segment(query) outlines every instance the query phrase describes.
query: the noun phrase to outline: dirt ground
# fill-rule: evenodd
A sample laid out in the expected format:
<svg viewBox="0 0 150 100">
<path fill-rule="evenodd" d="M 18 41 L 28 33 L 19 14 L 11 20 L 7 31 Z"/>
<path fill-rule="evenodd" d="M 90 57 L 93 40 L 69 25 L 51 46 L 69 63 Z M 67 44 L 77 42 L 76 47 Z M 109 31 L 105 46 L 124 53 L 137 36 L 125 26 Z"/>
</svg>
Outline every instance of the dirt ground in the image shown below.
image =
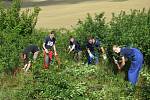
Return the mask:
<svg viewBox="0 0 150 100">
<path fill-rule="evenodd" d="M 70 28 L 76 25 L 79 18 L 83 20 L 86 16 L 88 12 L 89 13 L 93 15 L 96 13 L 105 12 L 105 16 L 107 21 L 109 21 L 111 18 L 112 12 L 118 13 L 119 12 L 122 10 L 128 11 L 131 9 L 139 9 L 146 8 L 146 9 L 150 8 L 150 0 L 40 0 L 26 0 L 23 5 L 23 8 L 26 8 L 35 6 L 35 5 L 40 7 L 42 9 L 39 15 L 39 16 L 36 28 L 63 28 L 61 27 Z"/>
</svg>

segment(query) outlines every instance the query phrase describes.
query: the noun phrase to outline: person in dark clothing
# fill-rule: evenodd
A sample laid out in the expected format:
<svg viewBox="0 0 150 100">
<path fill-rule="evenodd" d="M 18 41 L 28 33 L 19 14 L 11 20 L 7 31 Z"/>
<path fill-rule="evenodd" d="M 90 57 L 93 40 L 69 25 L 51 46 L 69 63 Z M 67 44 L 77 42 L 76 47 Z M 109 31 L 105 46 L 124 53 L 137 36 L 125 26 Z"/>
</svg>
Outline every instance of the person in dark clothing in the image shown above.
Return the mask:
<svg viewBox="0 0 150 100">
<path fill-rule="evenodd" d="M 48 69 L 49 64 L 52 60 L 53 53 L 54 50 L 54 54 L 56 57 L 57 53 L 56 51 L 55 42 L 56 40 L 54 36 L 55 32 L 56 31 L 51 31 L 51 34 L 50 32 L 49 36 L 46 37 L 43 44 L 44 54 L 44 68 L 47 69 Z M 52 50 L 53 48 L 53 51 Z"/>
<path fill-rule="evenodd" d="M 101 56 L 100 55 L 102 54 L 104 60 L 107 59 L 107 58 L 104 48 L 103 49 L 102 44 L 100 40 L 96 38 L 92 37 L 93 42 L 94 46 L 96 49 L 97 55 Z"/>
<path fill-rule="evenodd" d="M 128 47 L 124 48 L 120 48 L 119 46 L 114 45 L 113 47 L 113 51 L 116 53 L 120 53 L 122 61 L 120 65 L 118 63 L 117 65 L 119 69 L 123 69 L 121 68 L 125 65 L 125 61 L 127 61 L 124 59 L 127 59 L 131 61 L 130 67 L 128 71 L 128 81 L 131 82 L 132 85 L 136 85 L 136 84 L 138 80 L 139 73 L 142 67 L 144 60 L 143 55 L 140 50 L 139 50 L 136 48 L 126 48 Z"/>
<path fill-rule="evenodd" d="M 78 60 L 76 61 L 81 61 L 82 52 L 79 42 L 75 40 L 75 38 L 71 36 L 70 38 L 70 42 L 69 40 L 70 44 L 68 49 L 69 49 L 68 55 L 69 54 L 72 52 L 74 53 L 74 59 Z"/>
<path fill-rule="evenodd" d="M 95 64 L 98 64 L 99 63 L 99 59 L 100 51 L 104 52 L 104 50 L 102 46 L 101 48 L 101 44 L 99 40 L 94 38 L 95 37 L 89 37 L 88 41 L 86 45 L 87 51 L 88 60 L 88 64 L 90 64 L 94 61 L 92 60 L 95 60 Z"/>
<path fill-rule="evenodd" d="M 31 67 L 31 63 L 32 59 L 35 61 L 37 59 L 39 52 L 40 51 L 38 46 L 33 44 L 30 45 L 26 47 L 21 55 L 21 58 L 24 62 L 24 68 L 23 69 L 27 72 L 30 67 Z M 32 57 L 32 58 L 31 59 L 31 57 Z"/>
</svg>

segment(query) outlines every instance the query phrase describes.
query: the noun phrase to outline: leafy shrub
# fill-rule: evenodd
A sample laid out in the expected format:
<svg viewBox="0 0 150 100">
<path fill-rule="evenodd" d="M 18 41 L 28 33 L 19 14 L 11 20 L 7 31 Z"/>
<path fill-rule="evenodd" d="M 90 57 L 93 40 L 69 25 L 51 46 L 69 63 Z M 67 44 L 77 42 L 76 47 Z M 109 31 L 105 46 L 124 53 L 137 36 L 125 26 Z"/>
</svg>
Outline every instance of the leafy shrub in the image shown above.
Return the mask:
<svg viewBox="0 0 150 100">
<path fill-rule="evenodd" d="M 101 14 L 95 14 L 95 16 L 93 19 L 92 17 L 89 13 L 84 21 L 79 20 L 77 24 L 77 27 L 73 30 L 75 30 L 75 35 L 83 47 L 84 48 L 86 41 L 87 43 L 87 38 L 90 36 L 95 36 L 95 37 L 100 39 L 102 41 L 100 42 L 105 42 L 104 39 L 106 36 L 107 32 L 107 28 L 108 28 L 105 22 L 105 20 L 104 13 L 99 13 Z"/>
<path fill-rule="evenodd" d="M 5 93 L 7 96 L 0 96 L 2 100 L 3 99 L 12 99 L 12 97 L 15 99 L 38 99 L 73 100 L 85 100 L 83 99 L 92 100 L 104 100 L 113 99 L 117 100 L 124 99 L 122 100 L 140 99 L 142 100 L 149 99 L 149 90 L 150 85 L 149 70 L 147 69 L 143 70 L 140 78 L 141 82 L 140 81 L 137 87 L 138 92 L 127 91 L 134 89 L 128 82 L 124 81 L 123 76 L 121 72 L 116 75 L 112 73 L 112 62 L 107 65 L 101 63 L 97 66 L 77 65 L 71 58 L 67 53 L 68 40 L 70 35 L 75 36 L 79 41 L 84 49 L 87 38 L 89 35 L 95 36 L 101 40 L 108 51 L 109 58 L 112 59 L 113 54 L 111 45 L 114 44 L 125 45 L 133 47 L 138 47 L 144 54 L 145 59 L 147 64 L 149 64 L 149 42 L 150 20 L 150 11 L 142 10 L 132 10 L 131 13 L 127 14 L 123 11 L 117 16 L 113 15 L 113 17 L 110 23 L 106 24 L 104 16 L 104 13 L 101 13 L 92 18 L 89 13 L 87 17 L 84 21 L 79 21 L 77 27 L 72 31 L 65 29 L 54 30 L 57 32 L 56 37 L 56 46 L 60 59 L 61 57 L 62 65 L 57 67 L 56 64 L 51 65 L 49 70 L 45 70 L 42 68 L 43 62 L 43 54 L 41 53 L 35 64 L 34 62 L 28 74 L 19 74 L 5 85 L 4 76 L 0 78 L 1 79 L 0 86 L 1 86 L 0 91 L 1 94 Z M 6 8 L 0 7 L 0 52 L 0 72 L 4 71 L 9 73 L 13 71 L 16 67 L 20 66 L 19 58 L 19 54 L 22 50 L 25 47 L 29 44 L 36 44 L 42 48 L 43 39 L 50 32 L 47 30 L 34 30 L 37 19 L 38 14 L 40 9 L 36 7 L 33 12 L 26 10 L 21 13 L 20 10 L 20 4 L 19 0 L 15 0 L 10 8 Z M 14 81 L 20 81 L 16 83 L 15 82 L 15 86 L 10 87 Z M 7 95 L 8 91 L 11 95 Z"/>
<path fill-rule="evenodd" d="M 108 40 L 108 44 L 116 44 L 124 46 L 135 47 L 136 47 L 142 51 L 144 55 L 145 62 L 149 65 L 150 64 L 149 60 L 150 55 L 149 51 L 150 45 L 150 26 L 150 8 L 148 11 L 144 9 L 142 10 L 131 10 L 131 12 L 127 14 L 126 13 L 125 11 L 121 11 L 119 15 L 117 16 L 116 17 L 114 13 L 112 19 L 110 23 L 110 34 Z"/>
<path fill-rule="evenodd" d="M 32 13 L 30 10 L 23 11 L 22 14 L 20 10 L 21 5 L 20 0 L 14 0 L 11 6 L 7 8 L 4 7 L 0 7 L 0 31 L 1 31 L 0 33 L 2 37 L 0 38 L 1 44 L 0 51 L 1 49 L 0 58 L 1 59 L 0 62 L 1 64 L 0 69 L 1 69 L 0 71 L 5 71 L 9 73 L 13 71 L 15 68 L 19 66 L 19 62 L 18 64 L 20 53 L 22 49 L 23 48 L 30 42 L 28 42 L 29 38 L 32 38 L 28 35 L 31 35 L 33 32 L 35 25 L 37 21 L 37 17 L 40 10 L 39 8 L 35 8 Z"/>
</svg>

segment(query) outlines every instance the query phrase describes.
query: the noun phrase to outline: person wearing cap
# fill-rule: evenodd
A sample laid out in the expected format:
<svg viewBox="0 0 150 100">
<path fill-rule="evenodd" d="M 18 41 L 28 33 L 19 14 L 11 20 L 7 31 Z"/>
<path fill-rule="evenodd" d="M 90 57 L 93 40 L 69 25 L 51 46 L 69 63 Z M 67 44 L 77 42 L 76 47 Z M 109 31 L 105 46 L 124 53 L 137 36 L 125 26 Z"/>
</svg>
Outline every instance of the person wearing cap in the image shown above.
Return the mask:
<svg viewBox="0 0 150 100">
<path fill-rule="evenodd" d="M 55 44 L 56 38 L 55 40 L 54 34 L 55 36 L 55 31 L 51 31 L 49 35 L 49 36 L 46 37 L 43 44 L 44 54 L 44 68 L 47 69 L 48 69 L 49 64 L 52 60 L 53 53 L 56 57 L 57 54 Z"/>
<path fill-rule="evenodd" d="M 24 72 L 27 72 L 31 66 L 32 58 L 34 62 L 35 61 L 36 61 L 37 58 L 40 50 L 39 51 L 39 47 L 37 45 L 31 44 L 32 45 L 28 45 L 24 50 L 22 54 L 21 52 L 21 59 L 23 60 L 24 64 L 24 68 L 22 68 L 26 71 Z"/>
<path fill-rule="evenodd" d="M 122 69 L 125 64 L 125 62 L 126 60 L 124 59 L 127 59 L 131 62 L 130 67 L 128 71 L 128 81 L 131 82 L 132 85 L 136 85 L 136 84 L 138 80 L 139 73 L 142 67 L 144 60 L 143 55 L 140 50 L 139 50 L 136 48 L 132 48 L 126 47 L 122 48 L 116 45 L 113 46 L 113 50 L 115 53 L 119 53 L 121 56 L 121 60 L 122 60 L 121 64 L 117 64 L 118 68 L 121 69 Z"/>
</svg>

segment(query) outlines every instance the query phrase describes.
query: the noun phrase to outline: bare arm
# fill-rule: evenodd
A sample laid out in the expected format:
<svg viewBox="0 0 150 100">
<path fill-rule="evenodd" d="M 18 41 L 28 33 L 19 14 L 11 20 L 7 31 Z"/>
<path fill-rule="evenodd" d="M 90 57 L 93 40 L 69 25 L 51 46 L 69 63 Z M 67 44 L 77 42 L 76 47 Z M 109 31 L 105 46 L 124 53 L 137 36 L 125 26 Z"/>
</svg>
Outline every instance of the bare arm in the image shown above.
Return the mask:
<svg viewBox="0 0 150 100">
<path fill-rule="evenodd" d="M 45 43 L 43 43 L 43 49 L 44 49 L 47 54 L 48 52 L 48 51 L 45 46 Z"/>
<path fill-rule="evenodd" d="M 117 66 L 119 70 L 123 68 L 122 67 L 125 65 L 125 58 L 123 56 L 121 59 L 121 64 L 114 58 L 116 57 L 113 57 L 114 61 Z"/>
<path fill-rule="evenodd" d="M 43 45 L 44 51 L 46 48 L 45 47 L 45 43 L 43 43 Z"/>
<path fill-rule="evenodd" d="M 75 49 L 75 45 L 74 43 L 71 49 L 70 47 L 69 53 Z"/>
<path fill-rule="evenodd" d="M 125 58 L 124 57 L 120 58 L 122 59 L 122 61 L 120 65 L 120 69 L 121 68 L 125 65 Z"/>
</svg>

